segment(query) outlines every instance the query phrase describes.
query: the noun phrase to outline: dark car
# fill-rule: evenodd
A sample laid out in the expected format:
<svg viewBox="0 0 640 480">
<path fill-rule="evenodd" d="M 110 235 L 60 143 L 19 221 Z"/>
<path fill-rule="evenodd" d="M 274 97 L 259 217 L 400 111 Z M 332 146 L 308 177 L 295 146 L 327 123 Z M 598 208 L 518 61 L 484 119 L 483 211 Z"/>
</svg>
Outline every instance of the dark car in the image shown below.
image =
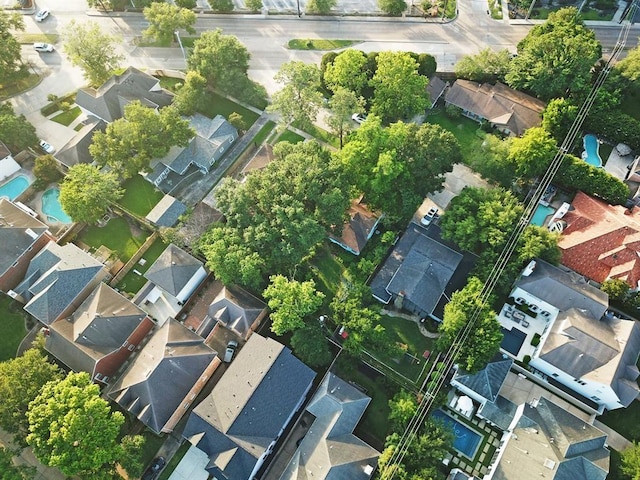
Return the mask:
<svg viewBox="0 0 640 480">
<path fill-rule="evenodd" d="M 149 466 L 145 471 L 142 477 L 142 480 L 155 480 L 159 475 L 162 470 L 166 464 L 166 461 L 164 457 L 158 457 L 153 460 Z"/>
</svg>

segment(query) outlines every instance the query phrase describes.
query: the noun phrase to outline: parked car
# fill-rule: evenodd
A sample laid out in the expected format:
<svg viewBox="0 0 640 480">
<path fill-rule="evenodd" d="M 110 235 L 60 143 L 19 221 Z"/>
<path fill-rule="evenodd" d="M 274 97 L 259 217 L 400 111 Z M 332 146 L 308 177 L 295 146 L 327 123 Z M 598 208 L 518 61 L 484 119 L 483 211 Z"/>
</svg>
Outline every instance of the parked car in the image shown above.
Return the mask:
<svg viewBox="0 0 640 480">
<path fill-rule="evenodd" d="M 367 115 L 366 114 L 358 113 L 354 113 L 352 116 L 352 120 L 359 124 L 362 124 L 367 119 Z"/>
<path fill-rule="evenodd" d="M 54 51 L 54 49 L 53 44 L 37 42 L 39 43 L 34 43 L 34 50 L 38 52 L 42 52 L 49 53 Z"/>
<path fill-rule="evenodd" d="M 56 151 L 54 147 L 43 140 L 40 140 L 39 145 L 42 150 L 48 154 L 52 154 Z"/>
<path fill-rule="evenodd" d="M 227 363 L 231 362 L 232 359 L 238 346 L 238 342 L 232 340 L 228 342 L 226 350 L 223 359 L 224 362 Z"/>
<path fill-rule="evenodd" d="M 142 480 L 155 480 L 159 475 L 162 470 L 166 464 L 166 461 L 164 457 L 156 457 L 145 471 L 142 477 Z"/>
<path fill-rule="evenodd" d="M 431 207 L 427 213 L 422 217 L 421 221 L 420 221 L 423 226 L 427 226 L 431 224 L 434 220 L 438 218 L 438 209 L 435 207 Z"/>
<path fill-rule="evenodd" d="M 35 19 L 37 22 L 41 22 L 47 18 L 50 14 L 50 11 L 45 9 L 37 12 L 36 16 L 35 14 Z"/>
</svg>

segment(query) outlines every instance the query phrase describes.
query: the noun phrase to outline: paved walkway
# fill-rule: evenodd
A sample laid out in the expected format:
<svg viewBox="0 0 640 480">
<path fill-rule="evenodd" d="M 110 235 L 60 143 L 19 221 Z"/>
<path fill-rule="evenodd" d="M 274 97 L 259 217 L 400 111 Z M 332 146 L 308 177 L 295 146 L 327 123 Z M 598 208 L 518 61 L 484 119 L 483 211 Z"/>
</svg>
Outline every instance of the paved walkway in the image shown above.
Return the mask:
<svg viewBox="0 0 640 480">
<path fill-rule="evenodd" d="M 31 446 L 20 451 L 20 454 L 15 459 L 15 463 L 18 465 L 23 465 L 35 467 L 37 472 L 33 478 L 33 480 L 64 480 L 67 478 L 57 469 L 45 466 L 37 460 L 32 451 Z M 10 448 L 14 448 L 14 445 L 12 441 L 13 435 L 8 433 L 1 429 L 0 430 L 0 445 Z"/>
<path fill-rule="evenodd" d="M 382 314 L 403 319 L 414 322 L 418 327 L 422 335 L 428 338 L 437 338 L 441 335 L 436 332 L 431 332 L 427 330 L 422 323 L 420 317 L 416 315 L 412 315 L 382 308 L 381 311 Z"/>
</svg>

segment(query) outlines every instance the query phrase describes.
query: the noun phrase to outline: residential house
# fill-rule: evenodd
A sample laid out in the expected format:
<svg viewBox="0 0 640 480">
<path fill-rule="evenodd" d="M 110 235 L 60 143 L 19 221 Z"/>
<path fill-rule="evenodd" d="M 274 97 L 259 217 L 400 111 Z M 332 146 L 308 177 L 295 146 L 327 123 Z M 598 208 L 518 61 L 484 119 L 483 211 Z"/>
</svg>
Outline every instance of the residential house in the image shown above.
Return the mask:
<svg viewBox="0 0 640 480">
<path fill-rule="evenodd" d="M 470 254 L 462 254 L 451 244 L 445 244 L 440 237 L 440 228 L 434 224 L 425 229 L 415 223 L 411 223 L 376 274 L 370 285 L 374 297 L 386 305 L 392 302 L 398 307 L 424 317 L 428 316 L 441 321 L 444 307 L 453 292 L 463 287 L 474 260 Z"/>
<path fill-rule="evenodd" d="M 478 83 L 466 80 L 458 79 L 448 89 L 445 94 L 445 104 L 460 108 L 465 116 L 479 122 L 487 121 L 501 131 L 509 135 L 521 136 L 528 128 L 540 125 L 542 112 L 547 104 L 531 96 L 510 88 L 499 82 L 494 85 Z"/>
<path fill-rule="evenodd" d="M 97 132 L 103 132 L 106 128 L 106 123 L 102 120 L 92 116 L 82 127 L 54 156 L 62 165 L 68 169 L 75 165 L 82 163 L 89 164 L 93 162 L 93 158 L 88 150 L 93 141 L 93 135 Z"/>
<path fill-rule="evenodd" d="M 429 95 L 429 100 L 430 104 L 429 108 L 434 108 L 440 99 L 444 94 L 446 90 L 449 85 L 449 82 L 445 82 L 439 76 L 434 76 L 429 79 L 429 82 L 426 88 Z"/>
<path fill-rule="evenodd" d="M 272 339 L 253 334 L 230 365 L 224 375 L 214 387 L 210 395 L 195 408 L 189 418 L 183 434 L 185 438 L 208 456 L 209 462 L 206 467 L 208 474 L 219 480 L 248 480 L 254 478 L 267 458 L 272 452 L 276 443 L 296 413 L 301 408 L 312 385 L 315 374 L 311 369 L 294 357 L 289 349 Z"/>
<path fill-rule="evenodd" d="M 186 205 L 169 195 L 165 195 L 148 214 L 145 218 L 158 227 L 173 227 L 178 221 L 180 216 L 184 214 L 187 210 Z"/>
<path fill-rule="evenodd" d="M 640 208 L 628 209 L 622 206 L 614 206 L 589 196 L 582 192 L 578 192 L 566 214 L 562 218 L 563 229 L 558 244 L 562 254 L 562 264 L 588 278 L 600 283 L 608 279 L 618 279 L 626 281 L 633 289 L 640 288 Z"/>
<path fill-rule="evenodd" d="M 502 351 L 521 361 L 528 361 L 531 368 L 544 375 L 551 384 L 559 384 L 569 389 L 589 403 L 593 403 L 600 411 L 628 406 L 640 393 L 636 380 L 639 374 L 636 364 L 640 350 L 640 330 L 634 321 L 619 318 L 608 312 L 608 297 L 605 293 L 590 285 L 577 273 L 561 269 L 537 259 L 529 265 L 517 281 L 511 294 L 512 304 L 505 304 L 498 317 L 503 328 L 504 338 L 501 346 Z"/>
<path fill-rule="evenodd" d="M 100 283 L 109 278 L 109 273 L 106 267 L 96 259 L 73 244 L 59 245 L 50 241 L 30 262 L 22 282 L 15 288 L 13 297 L 25 303 L 24 309 L 43 324 L 48 325 L 61 318 L 65 318 L 72 314 Z"/>
<path fill-rule="evenodd" d="M 148 281 L 145 285 L 136 295 L 133 300 L 156 321 L 161 324 L 171 317 L 175 318 L 182 310 L 189 299 L 207 277 L 207 273 L 203 263 L 175 245 L 171 243 L 149 268 L 144 275 Z"/>
<path fill-rule="evenodd" d="M 51 324 L 45 332 L 45 348 L 60 361 L 76 372 L 84 371 L 89 373 L 92 379 L 105 384 L 109 383 L 110 379 L 136 349 L 155 325 L 147 314 L 130 301 L 104 283 L 100 283 L 91 294 L 70 317 L 57 320 Z"/>
<path fill-rule="evenodd" d="M 0 182 L 18 172 L 21 168 L 19 164 L 14 160 L 10 151 L 4 143 L 0 142 Z"/>
<path fill-rule="evenodd" d="M 521 406 L 518 411 L 517 421 L 510 434 L 506 436 L 498 454 L 497 461 L 490 472 L 483 478 L 487 480 L 534 480 L 545 478 L 557 480 L 575 479 L 586 480 L 605 480 L 609 470 L 609 452 L 606 447 L 607 435 L 594 426 L 575 416 L 546 398 L 542 397 L 537 401 Z"/>
<path fill-rule="evenodd" d="M 0 198 L 0 291 L 8 293 L 19 284 L 24 277 L 30 261 L 48 243 L 55 240 L 45 224 L 6 198 Z"/>
<path fill-rule="evenodd" d="M 266 304 L 248 292 L 236 286 L 227 286 L 222 288 L 214 300 L 208 308 L 207 314 L 198 332 L 203 336 L 208 337 L 210 333 L 219 325 L 224 326 L 235 333 L 242 338 L 246 339 L 254 332 L 266 315 L 267 311 Z"/>
<path fill-rule="evenodd" d="M 76 104 L 88 115 L 92 115 L 108 123 L 123 117 L 125 108 L 130 102 L 139 101 L 144 105 L 157 110 L 171 104 L 173 97 L 172 93 L 162 88 L 158 79 L 133 67 L 130 67 L 120 75 L 113 76 L 97 89 L 89 88 L 81 88 L 76 94 Z"/>
<path fill-rule="evenodd" d="M 133 359 L 128 367 L 109 390 L 108 397 L 118 403 L 120 407 L 136 417 L 156 434 L 171 432 L 210 378 L 221 362 L 216 352 L 204 343 L 204 339 L 175 320 L 171 319 L 156 331 Z"/>
<path fill-rule="evenodd" d="M 342 227 L 342 231 L 339 236 L 332 233 L 328 236 L 330 241 L 340 246 L 347 251 L 355 255 L 360 255 L 367 243 L 376 231 L 377 226 L 383 217 L 383 215 L 377 212 L 372 212 L 363 201 L 363 196 L 352 201 L 348 213 L 349 218 Z"/>
<path fill-rule="evenodd" d="M 303 478 L 311 478 L 319 480 L 368 480 L 374 472 L 380 453 L 353 434 L 371 399 L 355 387 L 336 376 L 329 371 L 305 410 L 313 416 L 307 434 L 301 440 L 293 456 L 280 477 L 280 480 L 295 480 Z"/>
<path fill-rule="evenodd" d="M 197 113 L 191 117 L 187 117 L 196 133 L 186 148 L 174 146 L 164 158 L 152 161 L 151 165 L 152 171 L 145 175 L 146 179 L 164 192 L 169 193 L 179 182 L 190 174 L 196 172 L 207 173 L 210 169 L 228 150 L 238 136 L 238 132 L 223 116 L 219 115 L 212 119 Z"/>
</svg>

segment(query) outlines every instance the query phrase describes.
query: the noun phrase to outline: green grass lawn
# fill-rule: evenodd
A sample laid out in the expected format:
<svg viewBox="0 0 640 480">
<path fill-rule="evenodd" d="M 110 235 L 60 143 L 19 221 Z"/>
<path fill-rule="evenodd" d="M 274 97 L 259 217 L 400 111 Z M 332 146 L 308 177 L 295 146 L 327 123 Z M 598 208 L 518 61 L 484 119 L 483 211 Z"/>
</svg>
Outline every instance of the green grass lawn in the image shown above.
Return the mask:
<svg viewBox="0 0 640 480">
<path fill-rule="evenodd" d="M 427 116 L 426 121 L 433 124 L 437 124 L 450 131 L 457 139 L 460 144 L 464 162 L 468 165 L 472 163 L 472 159 L 474 155 L 482 145 L 483 139 L 479 135 L 479 124 L 465 117 L 451 118 L 445 114 L 443 110 L 438 110 L 437 112 Z"/>
<path fill-rule="evenodd" d="M 166 439 L 166 436 L 158 436 L 148 430 L 145 430 L 140 434 L 144 436 L 145 442 L 141 454 L 141 461 L 145 468 L 157 455 L 158 451 Z"/>
<path fill-rule="evenodd" d="M 145 253 L 142 258 L 146 260 L 145 265 L 136 264 L 134 268 L 127 273 L 117 286 L 119 290 L 135 295 L 146 282 L 146 280 L 143 275 L 155 261 L 165 249 L 166 245 L 159 239 L 153 243 Z M 133 271 L 135 269 L 142 274 L 141 276 Z"/>
<path fill-rule="evenodd" d="M 0 294 L 0 318 L 2 318 L 2 335 L 0 335 L 0 361 L 4 361 L 15 357 L 17 349 L 27 332 L 25 328 L 25 317 L 20 306 L 16 303 L 7 295 Z"/>
<path fill-rule="evenodd" d="M 29 73 L 29 74 L 17 80 L 9 82 L 6 84 L 0 84 L 0 100 L 4 100 L 12 96 L 27 90 L 34 87 L 40 82 L 41 78 L 40 76 L 35 74 Z"/>
<path fill-rule="evenodd" d="M 328 131 L 318 127 L 316 125 L 312 125 L 308 127 L 302 128 L 297 125 L 293 125 L 301 130 L 307 133 L 313 137 L 326 143 L 336 148 L 340 146 L 338 137 L 332 133 Z"/>
<path fill-rule="evenodd" d="M 116 252 L 119 258 L 124 262 L 128 261 L 135 253 L 144 242 L 147 237 L 145 233 L 137 237 L 133 237 L 128 221 L 122 217 L 112 218 L 104 227 L 99 227 L 95 225 L 90 226 L 84 229 L 79 236 L 78 240 L 96 249 L 103 245 Z"/>
<path fill-rule="evenodd" d="M 254 142 L 259 146 L 263 144 L 272 132 L 276 125 L 273 121 L 269 120 L 260 130 L 254 138 Z"/>
<path fill-rule="evenodd" d="M 293 39 L 288 42 L 288 49 L 307 50 L 331 50 L 345 48 L 358 43 L 358 41 L 348 40 L 337 40 L 315 39 Z"/>
<path fill-rule="evenodd" d="M 154 185 L 147 181 L 140 175 L 136 175 L 128 180 L 122 185 L 125 191 L 124 196 L 117 202 L 126 209 L 142 217 L 146 216 L 163 197 L 163 193 L 154 187 Z"/>
<path fill-rule="evenodd" d="M 79 131 L 85 126 L 81 123 L 80 123 L 78 124 L 74 127 L 74 131 L 78 132 Z"/>
<path fill-rule="evenodd" d="M 158 476 L 159 480 L 167 480 L 171 475 L 186 453 L 189 449 L 191 445 L 188 441 L 184 441 L 176 453 L 168 463 L 159 477 Z"/>
<path fill-rule="evenodd" d="M 228 119 L 231 113 L 236 112 L 242 116 L 248 128 L 258 119 L 259 115 L 252 111 L 216 93 L 208 93 L 206 99 L 206 100 L 198 109 L 199 112 L 213 119 L 218 113 Z"/>
<path fill-rule="evenodd" d="M 160 83 L 161 87 L 170 91 L 176 93 L 178 89 L 176 85 L 184 83 L 182 79 L 164 76 L 160 76 L 162 77 L 157 77 Z"/>
<path fill-rule="evenodd" d="M 80 107 L 76 106 L 67 111 L 59 114 L 51 118 L 52 121 L 56 122 L 65 126 L 69 126 L 81 113 Z"/>
<path fill-rule="evenodd" d="M 19 32 L 14 34 L 19 43 L 24 44 L 42 43 L 46 43 L 55 44 L 59 38 L 58 34 L 32 33 Z"/>
<path fill-rule="evenodd" d="M 305 140 L 305 138 L 298 134 L 292 131 L 287 129 L 278 136 L 275 143 L 278 143 L 283 141 L 287 141 L 294 144 L 301 142 Z"/>
<path fill-rule="evenodd" d="M 629 407 L 605 412 L 607 413 L 597 418 L 604 424 L 615 430 L 626 438 L 631 441 L 640 441 L 640 401 L 635 400 Z"/>
<path fill-rule="evenodd" d="M 328 304 L 335 294 L 341 282 L 345 268 L 343 263 L 340 259 L 333 255 L 329 246 L 325 242 L 324 246 L 318 247 L 316 254 L 309 262 L 311 269 L 314 274 L 316 287 L 325 294 L 325 300 Z"/>
</svg>

